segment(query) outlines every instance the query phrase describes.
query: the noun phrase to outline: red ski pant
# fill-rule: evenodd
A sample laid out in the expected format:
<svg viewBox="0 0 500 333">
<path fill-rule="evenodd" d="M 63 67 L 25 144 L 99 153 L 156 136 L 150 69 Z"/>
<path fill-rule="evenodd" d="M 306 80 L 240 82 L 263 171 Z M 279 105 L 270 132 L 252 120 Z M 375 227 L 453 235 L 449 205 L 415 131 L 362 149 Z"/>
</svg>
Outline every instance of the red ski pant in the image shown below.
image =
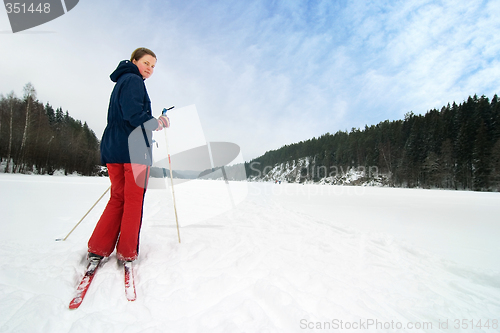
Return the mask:
<svg viewBox="0 0 500 333">
<path fill-rule="evenodd" d="M 107 205 L 88 243 L 89 252 L 97 254 L 106 257 L 112 253 L 116 244 L 117 258 L 120 260 L 134 260 L 137 258 L 139 249 L 139 237 L 142 221 L 144 196 L 145 196 L 149 175 L 150 167 L 145 165 L 133 164 L 128 163 L 122 164 L 112 163 L 114 164 L 107 164 L 108 172 L 111 183 L 111 196 Z"/>
</svg>

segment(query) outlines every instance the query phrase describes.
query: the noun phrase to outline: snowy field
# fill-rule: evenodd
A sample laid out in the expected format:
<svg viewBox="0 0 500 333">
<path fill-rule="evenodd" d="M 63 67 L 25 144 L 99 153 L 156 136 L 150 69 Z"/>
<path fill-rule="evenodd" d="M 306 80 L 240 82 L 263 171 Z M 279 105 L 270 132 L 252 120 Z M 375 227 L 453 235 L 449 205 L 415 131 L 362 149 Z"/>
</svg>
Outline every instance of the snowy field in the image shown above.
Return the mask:
<svg viewBox="0 0 500 333">
<path fill-rule="evenodd" d="M 331 331 L 362 332 L 500 332 L 500 194 L 446 191 L 236 182 L 228 185 L 217 181 L 191 181 L 175 187 L 179 216 L 181 243 L 178 242 L 170 192 L 166 189 L 150 189 L 146 198 L 139 259 L 136 263 L 137 301 L 128 303 L 124 294 L 123 272 L 113 254 L 99 270 L 81 307 L 70 311 L 68 305 L 85 268 L 86 243 L 107 201 L 107 195 L 65 241 L 54 241 L 69 232 L 110 184 L 106 178 L 11 175 L 0 174 L 0 332 L 327 332 Z"/>
</svg>

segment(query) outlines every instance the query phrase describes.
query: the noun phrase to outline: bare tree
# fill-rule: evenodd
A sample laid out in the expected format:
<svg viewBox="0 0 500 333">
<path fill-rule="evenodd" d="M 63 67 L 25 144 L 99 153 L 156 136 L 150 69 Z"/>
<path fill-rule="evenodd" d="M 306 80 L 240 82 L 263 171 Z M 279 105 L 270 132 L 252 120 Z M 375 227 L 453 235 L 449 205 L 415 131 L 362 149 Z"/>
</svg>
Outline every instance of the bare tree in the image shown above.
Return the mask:
<svg viewBox="0 0 500 333">
<path fill-rule="evenodd" d="M 25 168 L 25 163 L 26 147 L 26 143 L 29 129 L 30 113 L 30 108 L 36 99 L 36 93 L 35 89 L 31 83 L 27 83 L 23 89 L 24 93 L 24 98 L 26 106 L 25 124 L 22 139 L 19 153 L 20 157 L 19 162 L 17 166 L 17 172 L 23 172 Z"/>
<path fill-rule="evenodd" d="M 4 172 L 7 173 L 10 171 L 10 165 L 12 149 L 13 133 L 13 112 L 15 100 L 16 100 L 14 92 L 11 92 L 11 93 L 7 95 L 8 106 L 9 112 L 9 137 L 7 151 L 7 160 L 6 167 Z"/>
</svg>

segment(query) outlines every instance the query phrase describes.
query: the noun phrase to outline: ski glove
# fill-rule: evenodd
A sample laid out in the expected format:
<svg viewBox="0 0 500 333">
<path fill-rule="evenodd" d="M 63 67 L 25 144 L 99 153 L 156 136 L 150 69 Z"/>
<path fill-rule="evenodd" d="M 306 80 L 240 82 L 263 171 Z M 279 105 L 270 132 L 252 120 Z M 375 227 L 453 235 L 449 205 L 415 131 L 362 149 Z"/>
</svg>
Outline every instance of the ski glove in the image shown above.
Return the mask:
<svg viewBox="0 0 500 333">
<path fill-rule="evenodd" d="M 163 115 L 158 118 L 158 128 L 155 130 L 157 131 L 161 130 L 165 128 L 169 128 L 170 124 L 169 118 L 167 116 Z"/>
</svg>

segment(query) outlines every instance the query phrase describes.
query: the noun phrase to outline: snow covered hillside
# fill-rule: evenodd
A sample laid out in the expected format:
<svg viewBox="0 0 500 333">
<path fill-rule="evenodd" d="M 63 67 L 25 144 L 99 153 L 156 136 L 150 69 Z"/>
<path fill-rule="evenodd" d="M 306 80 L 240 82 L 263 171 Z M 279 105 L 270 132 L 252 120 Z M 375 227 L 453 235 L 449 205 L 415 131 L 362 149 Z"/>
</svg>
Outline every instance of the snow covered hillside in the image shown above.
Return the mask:
<svg viewBox="0 0 500 333">
<path fill-rule="evenodd" d="M 81 307 L 70 311 L 68 305 L 85 268 L 86 243 L 107 201 L 107 195 L 65 241 L 56 243 L 55 238 L 64 237 L 106 189 L 110 185 L 107 178 L 12 175 L 0 174 L 0 332 L 317 332 L 326 331 L 401 332 L 500 332 L 500 195 L 495 193 L 419 190 L 384 188 L 233 182 L 228 186 L 222 181 L 190 181 L 175 187 L 179 213 L 181 244 L 178 243 L 170 193 L 165 189 L 152 189 L 147 192 L 141 240 L 140 257 L 136 263 L 137 301 L 127 302 L 124 292 L 123 273 L 113 253 L 98 272 Z"/>
<path fill-rule="evenodd" d="M 391 179 L 390 175 L 379 173 L 377 167 L 367 167 L 361 166 L 357 167 L 345 166 L 335 166 L 328 169 L 325 167 L 315 165 L 314 160 L 312 162 L 310 157 L 305 157 L 289 162 L 276 164 L 272 167 L 266 167 L 261 171 L 256 168 L 251 164 L 250 169 L 257 172 L 257 175 L 249 176 L 248 181 L 258 181 L 313 184 L 328 185 L 346 185 L 369 186 L 385 186 L 391 183 Z"/>
</svg>

